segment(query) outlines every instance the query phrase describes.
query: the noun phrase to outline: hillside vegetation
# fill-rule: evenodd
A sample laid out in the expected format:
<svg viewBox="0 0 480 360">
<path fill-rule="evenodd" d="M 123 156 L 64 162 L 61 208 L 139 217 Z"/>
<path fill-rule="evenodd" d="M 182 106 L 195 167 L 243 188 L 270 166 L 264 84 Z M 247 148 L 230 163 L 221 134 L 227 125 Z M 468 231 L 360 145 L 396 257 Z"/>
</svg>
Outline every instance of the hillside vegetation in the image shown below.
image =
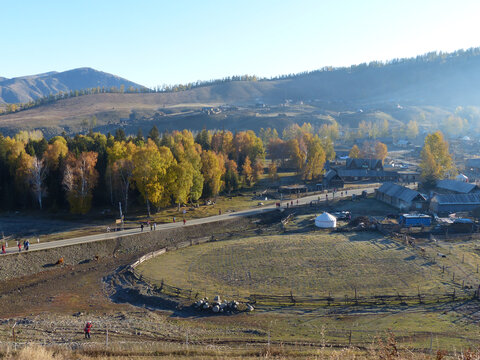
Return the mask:
<svg viewBox="0 0 480 360">
<path fill-rule="evenodd" d="M 411 59 L 393 60 L 387 63 L 374 62 L 343 68 L 325 68 L 317 71 L 272 79 L 258 79 L 254 77 L 238 77 L 208 82 L 173 86 L 161 89 L 147 89 L 142 93 L 117 91 L 121 85 L 134 87 L 138 85 L 111 75 L 88 69 L 79 69 L 62 73 L 0 81 L 0 101 L 12 102 L 25 101 L 47 93 L 70 90 L 72 86 L 96 88 L 99 83 L 106 87 L 112 86 L 118 89 L 110 93 L 86 91 L 86 95 L 69 97 L 19 112 L 0 116 L 0 131 L 8 134 L 21 128 L 40 129 L 49 136 L 59 134 L 64 130 L 68 133 L 85 130 L 80 124 L 93 116 L 98 117 L 98 131 L 112 131 L 114 127 L 123 126 L 127 132 L 134 133 L 139 127 L 145 130 L 155 124 L 161 129 L 171 130 L 184 128 L 199 129 L 203 128 L 252 129 L 269 126 L 281 129 L 293 122 L 313 121 L 320 116 L 331 116 L 342 125 L 355 126 L 367 117 L 377 117 L 380 111 L 393 123 L 397 119 L 405 123 L 425 111 L 429 123 L 437 123 L 454 112 L 458 106 L 480 106 L 480 91 L 477 85 L 480 80 L 480 48 L 446 54 L 433 53 Z M 206 115 L 201 110 L 205 107 L 215 107 L 224 104 L 253 109 L 248 115 L 237 108 L 231 111 Z M 292 105 L 297 105 L 299 111 L 290 112 Z M 268 117 L 261 115 L 273 108 Z M 14 89 L 20 89 L 17 94 L 13 95 Z"/>
</svg>

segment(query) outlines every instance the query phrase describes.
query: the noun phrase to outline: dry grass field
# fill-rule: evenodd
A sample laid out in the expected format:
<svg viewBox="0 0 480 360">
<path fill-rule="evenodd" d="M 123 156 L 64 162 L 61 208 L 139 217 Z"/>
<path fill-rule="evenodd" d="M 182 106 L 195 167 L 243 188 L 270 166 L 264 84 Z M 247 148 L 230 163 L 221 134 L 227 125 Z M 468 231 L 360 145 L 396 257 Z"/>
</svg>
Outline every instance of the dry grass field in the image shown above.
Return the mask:
<svg viewBox="0 0 480 360">
<path fill-rule="evenodd" d="M 144 263 L 137 269 L 144 275 L 160 284 L 162 280 L 168 284 L 210 295 L 217 294 L 246 296 L 253 294 L 287 295 L 291 293 L 302 296 L 353 296 L 355 288 L 359 295 L 367 296 L 376 295 L 416 295 L 419 290 L 423 293 L 443 294 L 453 289 L 450 279 L 440 269 L 416 254 L 413 250 L 385 238 L 375 232 L 345 233 L 332 233 L 324 231 L 314 231 L 304 233 L 255 237 L 203 244 L 168 253 Z"/>
</svg>

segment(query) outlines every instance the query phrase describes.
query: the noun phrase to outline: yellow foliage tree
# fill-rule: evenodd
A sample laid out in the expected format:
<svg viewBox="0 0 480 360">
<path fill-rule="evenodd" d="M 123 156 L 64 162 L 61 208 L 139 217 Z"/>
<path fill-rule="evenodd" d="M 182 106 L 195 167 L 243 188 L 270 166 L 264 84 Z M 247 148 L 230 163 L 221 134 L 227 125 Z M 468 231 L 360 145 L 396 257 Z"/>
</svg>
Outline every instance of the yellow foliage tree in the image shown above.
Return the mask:
<svg viewBox="0 0 480 360">
<path fill-rule="evenodd" d="M 98 154 L 95 152 L 83 152 L 76 157 L 73 153 L 67 154 L 67 160 L 64 173 L 63 184 L 67 192 L 67 198 L 70 205 L 70 211 L 73 213 L 85 214 L 91 209 L 92 191 L 96 185 L 98 180 L 98 171 L 94 168 L 97 162 Z"/>
<path fill-rule="evenodd" d="M 383 162 L 387 156 L 388 152 L 388 150 L 387 145 L 381 142 L 376 142 L 375 145 L 374 150 L 375 154 L 375 158 L 383 160 L 381 161 Z"/>
<path fill-rule="evenodd" d="M 253 182 L 254 176 L 254 171 L 251 165 L 251 162 L 248 156 L 245 159 L 242 169 L 242 175 L 244 176 L 245 182 L 250 187 Z"/>
<path fill-rule="evenodd" d="M 360 150 L 357 145 L 353 145 L 353 146 L 349 153 L 349 158 L 359 158 L 360 156 Z"/>
<path fill-rule="evenodd" d="M 306 180 L 311 180 L 318 179 L 323 172 L 326 159 L 325 152 L 321 145 L 321 142 L 317 135 L 309 140 L 308 145 L 308 153 L 306 163 L 303 171 L 302 178 Z"/>
<path fill-rule="evenodd" d="M 204 196 L 215 196 L 219 193 L 222 186 L 222 182 L 221 179 L 225 171 L 224 162 L 222 155 L 217 155 L 214 151 L 208 150 L 210 151 L 203 151 L 201 155 L 201 160 L 202 164 L 201 171 L 204 178 Z"/>
<path fill-rule="evenodd" d="M 426 135 L 421 155 L 421 161 L 420 166 L 422 170 L 421 175 L 424 182 L 427 186 L 434 186 L 437 180 L 441 179 L 454 172 L 455 171 L 453 161 L 449 151 L 449 147 L 447 142 L 440 131 Z"/>
<path fill-rule="evenodd" d="M 277 166 L 275 162 L 276 161 L 272 161 L 269 166 L 268 173 L 269 179 L 273 182 L 277 181 L 279 178 L 277 171 Z"/>
<path fill-rule="evenodd" d="M 68 149 L 66 141 L 63 137 L 57 137 L 51 140 L 53 140 L 48 146 L 44 154 L 44 158 L 48 167 L 53 170 L 56 170 L 58 167 L 60 159 L 65 157 L 68 153 Z"/>
<path fill-rule="evenodd" d="M 147 210 L 149 217 L 151 214 L 150 203 L 157 207 L 165 201 L 166 189 L 173 174 L 167 174 L 168 168 L 176 162 L 169 148 L 163 147 L 158 148 L 152 140 L 149 138 L 146 145 L 137 149 L 132 159 L 134 164 L 133 175 L 133 180 L 137 188 L 146 202 Z"/>
</svg>

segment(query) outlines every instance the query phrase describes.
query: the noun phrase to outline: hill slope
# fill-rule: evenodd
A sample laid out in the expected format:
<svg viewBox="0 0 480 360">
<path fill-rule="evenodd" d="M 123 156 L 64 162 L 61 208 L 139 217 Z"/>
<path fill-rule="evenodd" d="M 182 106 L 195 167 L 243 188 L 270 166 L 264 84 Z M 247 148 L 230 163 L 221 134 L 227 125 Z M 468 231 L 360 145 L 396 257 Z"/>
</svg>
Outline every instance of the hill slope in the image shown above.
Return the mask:
<svg viewBox="0 0 480 360">
<path fill-rule="evenodd" d="M 186 127 L 194 129 L 205 127 L 241 129 L 247 126 L 282 126 L 295 121 L 308 121 L 321 123 L 328 114 L 341 123 L 346 120 L 353 127 L 366 116 L 377 116 L 379 111 L 403 122 L 426 110 L 431 122 L 441 121 L 458 106 L 480 106 L 480 48 L 448 54 L 429 54 L 410 59 L 395 60 L 385 64 L 377 63 L 363 64 L 346 68 L 328 69 L 270 80 L 250 81 L 220 81 L 195 87 L 185 91 L 154 93 L 107 93 L 86 95 L 62 100 L 35 108 L 8 115 L 0 116 L 0 131 L 10 132 L 23 128 L 40 128 L 49 134 L 80 131 L 82 121 L 95 115 L 99 119 L 97 130 L 108 131 L 118 126 L 122 126 L 132 131 L 139 127 L 149 128 L 155 123 L 160 130 Z M 45 86 L 52 90 L 61 84 L 67 89 L 77 85 L 81 88 L 96 86 L 103 81 L 110 86 L 131 86 L 132 82 L 90 69 L 77 69 L 62 73 L 52 73 L 17 79 L 13 84 L 25 86 L 33 82 L 41 91 Z M 245 108 L 239 112 L 224 112 L 219 115 L 207 115 L 199 110 L 205 106 L 217 106 L 222 104 L 232 104 Z M 287 99 L 296 102 L 302 101 L 307 105 L 296 114 L 289 108 L 281 108 Z M 258 114 L 265 111 L 254 107 L 255 103 L 265 103 L 273 109 L 270 114 Z M 409 107 L 408 113 L 397 109 L 397 103 L 403 108 Z M 10 80 L 0 81 L 0 87 L 8 84 Z M 359 108 L 367 111 L 360 115 Z"/>
<path fill-rule="evenodd" d="M 89 68 L 79 68 L 63 72 L 53 72 L 9 79 L 0 77 L 0 103 L 25 103 L 52 94 L 56 94 L 60 92 L 67 92 L 84 89 L 98 87 L 102 87 L 109 88 L 114 86 L 118 88 L 123 85 L 127 88 L 131 86 L 138 88 L 142 86 L 117 76 Z"/>
</svg>

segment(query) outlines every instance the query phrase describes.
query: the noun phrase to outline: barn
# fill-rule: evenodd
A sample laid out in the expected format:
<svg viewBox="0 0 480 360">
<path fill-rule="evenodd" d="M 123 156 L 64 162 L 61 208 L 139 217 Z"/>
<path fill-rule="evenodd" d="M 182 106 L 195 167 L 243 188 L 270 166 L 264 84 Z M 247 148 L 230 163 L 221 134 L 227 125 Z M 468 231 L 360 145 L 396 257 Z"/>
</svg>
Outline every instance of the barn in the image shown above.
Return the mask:
<svg viewBox="0 0 480 360">
<path fill-rule="evenodd" d="M 326 188 L 335 188 L 340 189 L 344 187 L 344 180 L 338 175 L 337 171 L 336 171 L 332 169 L 327 172 L 323 178 L 323 187 Z"/>
<path fill-rule="evenodd" d="M 479 207 L 480 207 L 480 193 L 473 193 L 469 194 L 437 194 L 431 199 L 430 204 L 430 210 L 436 213 L 443 214 L 461 212 L 470 212 Z"/>
<path fill-rule="evenodd" d="M 417 191 L 391 182 L 385 182 L 380 188 L 376 190 L 376 198 L 381 201 L 401 210 L 413 210 L 422 211 L 427 209 L 427 201 L 426 197 L 421 194 Z"/>
</svg>

